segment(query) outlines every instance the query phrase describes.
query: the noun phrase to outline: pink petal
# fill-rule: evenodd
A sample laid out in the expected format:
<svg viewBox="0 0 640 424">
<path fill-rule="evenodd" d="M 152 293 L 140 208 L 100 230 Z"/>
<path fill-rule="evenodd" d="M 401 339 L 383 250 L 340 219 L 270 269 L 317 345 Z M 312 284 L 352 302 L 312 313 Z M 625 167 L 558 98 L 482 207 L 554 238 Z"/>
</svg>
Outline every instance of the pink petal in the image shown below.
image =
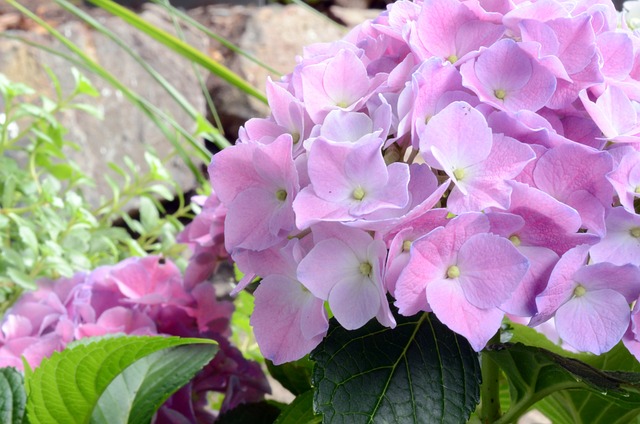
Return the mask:
<svg viewBox="0 0 640 424">
<path fill-rule="evenodd" d="M 499 329 L 503 319 L 504 313 L 497 308 L 481 309 L 471 304 L 467 301 L 459 284 L 452 280 L 442 279 L 429 285 L 427 292 L 427 297 L 432 310 L 441 322 L 455 332 L 467 338 L 474 350 L 478 351 L 482 350 Z"/>
<path fill-rule="evenodd" d="M 324 337 L 328 328 L 328 324 L 322 300 L 316 298 L 297 282 L 280 276 L 271 276 L 263 280 L 255 291 L 255 305 L 251 320 L 255 335 L 263 355 L 277 364 L 293 361 L 301 358 L 318 345 Z"/>
<path fill-rule="evenodd" d="M 556 327 L 561 338 L 576 349 L 593 353 L 597 355 L 608 351 L 619 342 L 629 326 L 630 318 L 630 308 L 627 302 L 621 294 L 612 290 L 599 290 L 592 292 L 588 291 L 585 295 L 571 300 L 558 309 L 556 313 Z"/>
<path fill-rule="evenodd" d="M 529 267 L 529 262 L 514 246 L 509 240 L 492 234 L 476 234 L 468 239 L 459 250 L 457 265 L 460 270 L 460 276 L 458 280 L 466 298 L 470 303 L 480 308 L 485 309 L 498 306 L 509 298 L 526 273 Z"/>
</svg>

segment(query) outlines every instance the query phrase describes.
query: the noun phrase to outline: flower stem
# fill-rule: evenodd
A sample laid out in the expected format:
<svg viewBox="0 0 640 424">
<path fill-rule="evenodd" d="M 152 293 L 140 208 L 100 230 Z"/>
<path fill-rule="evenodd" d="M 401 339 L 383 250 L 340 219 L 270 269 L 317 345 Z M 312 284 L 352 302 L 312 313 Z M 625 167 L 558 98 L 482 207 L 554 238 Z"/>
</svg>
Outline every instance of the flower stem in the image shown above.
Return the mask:
<svg viewBox="0 0 640 424">
<path fill-rule="evenodd" d="M 483 424 L 495 423 L 501 416 L 501 412 L 499 394 L 499 376 L 500 370 L 497 364 L 486 355 L 482 355 L 481 362 L 482 381 L 481 390 L 481 396 L 480 419 Z M 494 344 L 500 342 L 500 330 L 488 341 L 488 345 Z"/>
</svg>

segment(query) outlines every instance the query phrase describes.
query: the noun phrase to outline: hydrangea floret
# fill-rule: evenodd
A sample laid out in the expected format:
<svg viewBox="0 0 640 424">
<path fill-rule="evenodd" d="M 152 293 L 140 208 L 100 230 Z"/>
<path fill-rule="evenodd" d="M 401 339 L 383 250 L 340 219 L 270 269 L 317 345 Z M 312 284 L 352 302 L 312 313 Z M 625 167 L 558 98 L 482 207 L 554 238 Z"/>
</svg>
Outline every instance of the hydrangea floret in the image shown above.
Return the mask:
<svg viewBox="0 0 640 424">
<path fill-rule="evenodd" d="M 640 229 L 640 123 L 638 117 L 640 94 L 640 40 L 608 0 L 516 2 L 487 2 L 472 0 L 399 0 L 378 17 L 359 25 L 340 41 L 306 47 L 292 73 L 266 85 L 272 116 L 252 119 L 241 129 L 238 144 L 216 155 L 208 168 L 218 207 L 229 211 L 209 222 L 213 233 L 223 236 L 225 249 L 246 275 L 236 291 L 259 275 L 253 325 L 264 356 L 278 363 L 299 359 L 320 343 L 328 328 L 325 306 L 346 329 L 357 329 L 373 318 L 386 327 L 395 326 L 386 298 L 405 316 L 429 310 L 445 325 L 468 339 L 475 350 L 482 350 L 508 314 L 535 327 L 552 319 L 563 341 L 578 350 L 603 353 L 623 339 L 629 347 L 640 340 L 637 324 L 639 287 Z"/>
</svg>

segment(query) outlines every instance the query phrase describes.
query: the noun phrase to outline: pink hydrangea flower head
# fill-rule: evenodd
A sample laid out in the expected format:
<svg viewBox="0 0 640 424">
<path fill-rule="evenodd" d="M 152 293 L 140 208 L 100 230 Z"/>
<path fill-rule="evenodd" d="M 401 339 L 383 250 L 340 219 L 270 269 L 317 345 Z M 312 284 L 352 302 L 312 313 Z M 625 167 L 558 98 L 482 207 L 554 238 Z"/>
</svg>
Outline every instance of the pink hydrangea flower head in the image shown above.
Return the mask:
<svg viewBox="0 0 640 424">
<path fill-rule="evenodd" d="M 201 204 L 202 210 L 184 229 L 176 238 L 178 242 L 187 244 L 192 249 L 193 253 L 189 261 L 184 277 L 185 288 L 192 288 L 199 283 L 208 280 L 214 273 L 220 264 L 229 259 L 229 255 L 224 247 L 224 223 L 227 212 L 226 207 L 221 203 L 216 194 L 213 193 L 204 199 L 198 195 L 192 201 Z"/>
<path fill-rule="evenodd" d="M 258 364 L 244 359 L 239 351 L 228 343 L 230 332 L 229 323 L 233 309 L 232 303 L 216 300 L 213 286 L 208 283 L 199 284 L 192 289 L 185 289 L 179 272 L 173 263 L 156 255 L 143 258 L 132 258 L 112 266 L 104 266 L 87 273 L 78 273 L 71 278 L 64 278 L 57 281 L 42 281 L 38 290 L 22 295 L 5 315 L 0 328 L 0 366 L 13 366 L 22 370 L 22 357 L 34 368 L 55 351 L 64 349 L 70 342 L 86 337 L 114 334 L 151 335 L 161 334 L 177 336 L 210 338 L 216 340 L 221 348 L 217 355 L 188 385 L 162 406 L 154 422 L 161 423 L 174 423 L 177 417 L 195 423 L 196 416 L 208 423 L 215 418 L 206 401 L 206 392 L 217 391 L 226 394 L 221 410 L 225 411 L 240 403 L 259 401 L 270 389 Z M 158 296 L 150 293 L 157 290 Z"/>
</svg>

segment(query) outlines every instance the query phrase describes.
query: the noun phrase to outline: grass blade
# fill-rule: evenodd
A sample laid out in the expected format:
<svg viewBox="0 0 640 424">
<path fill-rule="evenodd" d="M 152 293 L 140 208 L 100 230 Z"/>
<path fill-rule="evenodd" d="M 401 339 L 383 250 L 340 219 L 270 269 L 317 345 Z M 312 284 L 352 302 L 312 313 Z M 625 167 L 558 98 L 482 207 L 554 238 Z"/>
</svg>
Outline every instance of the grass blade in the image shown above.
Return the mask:
<svg viewBox="0 0 640 424">
<path fill-rule="evenodd" d="M 191 61 L 198 64 L 249 95 L 267 104 L 266 96 L 261 91 L 254 87 L 241 77 L 223 65 L 176 37 L 156 27 L 140 17 L 135 13 L 124 7 L 117 4 L 110 0 L 88 0 L 92 3 L 106 11 L 122 19 L 129 24 L 138 29 L 175 52 L 181 55 Z"/>
</svg>

